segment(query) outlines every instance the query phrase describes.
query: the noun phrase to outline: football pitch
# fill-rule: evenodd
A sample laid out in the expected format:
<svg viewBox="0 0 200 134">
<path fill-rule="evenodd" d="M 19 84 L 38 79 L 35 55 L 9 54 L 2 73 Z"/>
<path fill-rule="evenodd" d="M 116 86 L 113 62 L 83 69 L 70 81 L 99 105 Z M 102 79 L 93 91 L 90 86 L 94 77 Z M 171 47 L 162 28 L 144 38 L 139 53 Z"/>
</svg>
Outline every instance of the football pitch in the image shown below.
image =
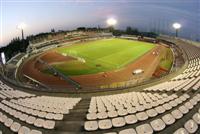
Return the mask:
<svg viewBox="0 0 200 134">
<path fill-rule="evenodd" d="M 129 64 L 133 62 L 140 57 L 155 47 L 155 44 L 148 43 L 144 42 L 121 39 L 114 38 L 112 39 L 105 39 L 93 41 L 83 42 L 73 45 L 66 47 L 62 47 L 55 49 L 57 50 L 55 51 L 64 56 L 67 56 L 74 57 L 75 60 L 65 61 L 51 64 L 56 68 L 56 69 L 66 75 L 71 75 L 69 76 L 78 75 L 91 74 L 113 70 L 120 69 Z"/>
</svg>

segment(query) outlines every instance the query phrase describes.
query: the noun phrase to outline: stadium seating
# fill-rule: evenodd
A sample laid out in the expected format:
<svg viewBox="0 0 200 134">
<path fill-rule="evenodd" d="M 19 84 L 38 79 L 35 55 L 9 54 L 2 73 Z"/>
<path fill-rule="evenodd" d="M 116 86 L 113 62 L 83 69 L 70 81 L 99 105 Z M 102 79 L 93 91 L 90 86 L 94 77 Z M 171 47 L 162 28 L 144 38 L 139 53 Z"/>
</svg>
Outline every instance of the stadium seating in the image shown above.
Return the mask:
<svg viewBox="0 0 200 134">
<path fill-rule="evenodd" d="M 22 91 L 12 89 L 12 88 L 0 81 L 0 98 L 2 99 L 0 103 L 0 110 L 3 112 L 0 112 L 0 122 L 4 124 L 4 126 L 8 127 L 13 132 L 17 132 L 20 134 L 31 133 L 37 134 L 41 134 L 42 132 L 36 129 L 31 129 L 26 126 L 24 126 L 18 122 L 13 120 L 13 118 L 17 119 L 21 122 L 23 122 L 28 125 L 32 125 L 38 128 L 50 129 L 54 129 L 56 124 L 56 121 L 61 120 L 63 120 L 63 118 L 65 114 L 69 114 L 69 110 L 74 108 L 73 107 L 82 99 L 80 98 L 74 98 L 47 96 L 37 96 L 34 94 L 27 93 Z"/>
<path fill-rule="evenodd" d="M 196 109 L 194 108 L 197 104 L 198 111 L 194 113 L 192 117 L 184 122 L 183 126 L 179 128 L 174 132 L 176 134 L 185 133 L 194 133 L 198 130 L 198 126 L 200 122 L 200 110 L 199 105 L 200 99 L 200 95 L 198 92 L 200 85 L 200 55 L 199 50 L 192 46 L 189 47 L 183 44 L 182 49 L 185 50 L 188 58 L 188 65 L 186 69 L 182 73 L 168 81 L 162 83 L 154 86 L 143 89 L 143 92 L 133 92 L 125 93 L 114 95 L 100 96 L 96 97 L 92 97 L 91 100 L 86 118 L 87 119 L 84 124 L 85 131 L 98 131 L 107 129 L 106 130 L 110 133 L 128 134 L 126 133 L 135 134 L 141 134 L 157 132 L 161 132 L 165 130 L 167 126 L 172 126 L 176 122 L 182 119 L 189 114 L 191 110 Z M 130 128 L 129 125 L 132 124 L 136 124 L 135 128 Z M 122 127 L 122 130 L 119 131 L 114 128 Z"/>
<path fill-rule="evenodd" d="M 200 49 L 190 45 L 180 44 L 180 46 L 186 55 L 186 66 L 182 72 L 162 83 L 135 91 L 130 89 L 129 92 L 122 91 L 117 94 L 112 93 L 108 95 L 91 95 L 80 97 L 60 97 L 60 95 L 44 93 L 31 93 L 15 89 L 1 81 L 0 82 L 0 120 L 1 128 L 5 128 L 9 130 L 9 132 L 21 134 L 34 134 L 51 133 L 62 134 L 71 127 L 77 128 L 76 133 L 86 133 L 125 134 L 144 134 L 161 133 L 166 134 L 170 133 L 178 134 L 199 133 L 200 131 L 199 127 L 200 123 L 200 67 Z M 79 113 L 83 114 L 84 118 L 79 120 Z M 82 100 L 88 102 L 83 104 Z"/>
<path fill-rule="evenodd" d="M 143 122 L 158 115 L 162 115 L 161 118 L 155 119 L 148 124 L 144 124 L 140 126 L 136 127 L 137 133 L 142 133 L 148 129 L 154 131 L 160 131 L 164 129 L 168 125 L 172 125 L 177 120 L 183 118 L 183 115 L 188 113 L 196 105 L 200 102 L 200 94 L 196 94 L 191 98 L 188 94 L 184 94 L 178 97 L 176 94 L 169 95 L 165 94 L 161 95 L 157 94 L 145 93 L 137 93 L 134 92 L 126 94 L 114 95 L 98 97 L 93 97 L 91 101 L 90 106 L 88 110 L 87 119 L 84 126 L 86 131 L 92 131 L 96 130 L 101 129 L 101 130 L 114 128 L 118 127 L 122 127 L 129 124 L 134 124 L 138 122 Z M 199 123 L 200 116 L 198 112 L 193 118 L 195 123 Z M 188 131 L 190 123 L 186 123 L 185 127 Z M 169 109 L 172 111 L 168 114 Z M 131 98 L 135 98 L 132 101 Z M 143 127 L 143 125 L 146 126 L 147 127 Z M 129 130 L 132 131 L 134 130 Z"/>
</svg>

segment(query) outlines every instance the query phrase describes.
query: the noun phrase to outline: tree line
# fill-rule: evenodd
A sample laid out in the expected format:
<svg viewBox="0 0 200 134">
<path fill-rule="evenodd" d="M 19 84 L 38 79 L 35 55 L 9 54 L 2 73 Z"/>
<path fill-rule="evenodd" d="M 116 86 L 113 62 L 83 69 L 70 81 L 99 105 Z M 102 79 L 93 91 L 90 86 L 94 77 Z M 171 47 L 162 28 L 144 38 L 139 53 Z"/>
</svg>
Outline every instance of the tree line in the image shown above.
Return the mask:
<svg viewBox="0 0 200 134">
<path fill-rule="evenodd" d="M 8 60 L 14 56 L 18 53 L 23 52 L 25 52 L 27 47 L 28 47 L 29 43 L 27 39 L 21 40 L 23 39 L 19 39 L 19 37 L 12 39 L 11 41 L 7 46 L 0 48 L 0 53 L 4 52 L 6 57 L 6 60 Z"/>
</svg>

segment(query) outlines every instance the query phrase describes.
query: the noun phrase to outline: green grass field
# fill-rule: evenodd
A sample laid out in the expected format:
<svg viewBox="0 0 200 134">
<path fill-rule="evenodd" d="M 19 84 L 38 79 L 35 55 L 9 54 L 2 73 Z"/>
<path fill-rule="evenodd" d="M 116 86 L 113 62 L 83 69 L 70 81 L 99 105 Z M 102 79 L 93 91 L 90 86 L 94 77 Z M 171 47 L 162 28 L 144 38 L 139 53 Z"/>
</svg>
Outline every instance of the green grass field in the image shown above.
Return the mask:
<svg viewBox="0 0 200 134">
<path fill-rule="evenodd" d="M 77 45 L 73 45 L 68 47 L 61 47 L 56 49 L 57 52 L 63 55 L 67 56 L 71 56 L 77 58 L 79 58 L 79 60 L 75 60 L 59 63 L 53 64 L 54 67 L 61 72 L 66 75 L 79 75 L 96 73 L 103 72 L 115 69 L 119 69 L 139 58 L 139 57 L 143 55 L 155 47 L 155 45 L 154 44 L 136 41 L 127 40 L 123 39 L 101 39 L 103 40 L 99 40 L 87 42 L 83 42 Z"/>
<path fill-rule="evenodd" d="M 160 62 L 160 67 L 166 69 L 166 70 L 170 70 L 173 63 L 173 54 L 171 50 L 169 49 L 171 48 L 168 48 L 164 51 L 166 52 L 161 53 L 163 54 Z"/>
</svg>

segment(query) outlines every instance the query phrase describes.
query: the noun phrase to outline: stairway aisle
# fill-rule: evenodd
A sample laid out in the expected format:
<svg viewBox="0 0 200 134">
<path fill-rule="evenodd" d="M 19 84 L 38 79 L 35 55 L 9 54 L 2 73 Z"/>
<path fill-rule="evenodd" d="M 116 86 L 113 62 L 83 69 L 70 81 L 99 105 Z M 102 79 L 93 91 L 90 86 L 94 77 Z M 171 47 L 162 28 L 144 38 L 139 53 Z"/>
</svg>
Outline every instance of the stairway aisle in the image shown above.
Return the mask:
<svg viewBox="0 0 200 134">
<path fill-rule="evenodd" d="M 78 134 L 83 133 L 84 130 L 83 125 L 84 127 L 84 122 L 86 117 L 87 111 L 89 107 L 90 102 L 90 98 L 86 99 L 83 99 L 72 109 L 68 115 L 64 115 L 64 117 L 63 121 L 58 122 L 56 125 L 57 126 L 56 128 L 57 132 L 56 130 L 57 134 L 59 130 L 59 134 Z"/>
</svg>

